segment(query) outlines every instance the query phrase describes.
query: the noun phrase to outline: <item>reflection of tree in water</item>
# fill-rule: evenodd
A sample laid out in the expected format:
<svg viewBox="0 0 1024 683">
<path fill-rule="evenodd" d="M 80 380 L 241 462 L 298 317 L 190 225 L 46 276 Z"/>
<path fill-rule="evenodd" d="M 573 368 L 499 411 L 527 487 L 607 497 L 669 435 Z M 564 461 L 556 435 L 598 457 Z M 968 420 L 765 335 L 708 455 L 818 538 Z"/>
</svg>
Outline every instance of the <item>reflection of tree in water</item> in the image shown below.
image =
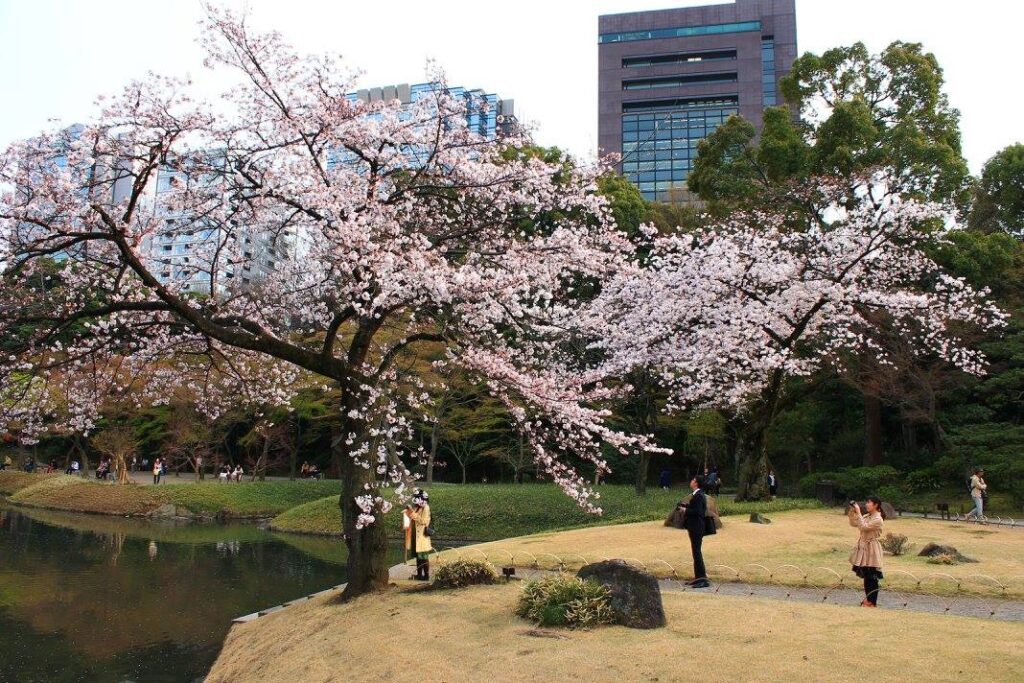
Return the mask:
<svg viewBox="0 0 1024 683">
<path fill-rule="evenodd" d="M 82 655 L 95 664 L 122 669 L 130 659 L 145 669 L 156 664 L 140 659 L 147 652 L 170 668 L 201 675 L 212 661 L 234 617 L 295 598 L 340 582 L 339 567 L 305 555 L 276 541 L 252 542 L 226 538 L 204 543 L 174 543 L 118 532 L 104 534 L 60 528 L 9 512 L 0 521 L 0 632 L 27 632 L 59 638 L 63 645 L 43 651 L 57 669 L 65 658 Z M 190 653 L 189 661 L 169 662 L 158 652 Z M 4 637 L 7 649 L 19 647 Z M 12 631 L 9 619 L 20 623 Z"/>
</svg>

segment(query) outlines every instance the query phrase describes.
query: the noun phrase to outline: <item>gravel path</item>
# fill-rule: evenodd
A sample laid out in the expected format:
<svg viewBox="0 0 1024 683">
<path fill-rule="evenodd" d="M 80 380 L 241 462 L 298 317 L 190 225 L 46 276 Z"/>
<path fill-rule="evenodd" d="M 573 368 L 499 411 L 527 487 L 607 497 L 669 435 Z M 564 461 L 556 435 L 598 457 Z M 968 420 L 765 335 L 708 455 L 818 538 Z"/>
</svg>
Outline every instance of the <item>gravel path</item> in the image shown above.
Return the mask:
<svg viewBox="0 0 1024 683">
<path fill-rule="evenodd" d="M 887 592 L 883 583 L 879 604 L 879 608 L 1002 620 L 1007 621 L 1024 622 L 1024 600 L 987 599 L 973 596 L 940 596 L 916 593 L 903 593 Z M 741 597 L 752 597 L 853 607 L 858 606 L 863 598 L 862 592 L 846 588 L 829 589 L 806 587 L 794 587 L 736 582 L 713 583 L 708 589 L 696 589 L 687 587 L 680 581 L 663 579 L 658 581 L 664 592 L 690 592 L 708 595 L 723 595 Z M 525 580 L 555 574 L 550 571 L 517 568 L 517 576 Z M 399 565 L 391 569 L 391 579 L 409 579 L 414 572 L 414 567 Z"/>
</svg>

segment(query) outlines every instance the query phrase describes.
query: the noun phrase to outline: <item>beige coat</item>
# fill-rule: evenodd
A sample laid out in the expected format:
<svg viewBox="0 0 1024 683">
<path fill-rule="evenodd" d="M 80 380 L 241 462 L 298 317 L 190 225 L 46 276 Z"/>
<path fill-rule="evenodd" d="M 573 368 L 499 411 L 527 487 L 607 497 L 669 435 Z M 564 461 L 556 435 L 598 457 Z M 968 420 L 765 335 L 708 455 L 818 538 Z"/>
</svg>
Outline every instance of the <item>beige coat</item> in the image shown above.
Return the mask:
<svg viewBox="0 0 1024 683">
<path fill-rule="evenodd" d="M 972 475 L 971 480 L 971 493 L 973 498 L 981 498 L 984 491 L 987 489 L 987 485 L 982 478 L 977 475 Z"/>
<path fill-rule="evenodd" d="M 408 517 L 412 520 L 415 537 L 415 552 L 419 553 L 424 552 L 428 552 L 432 550 L 432 546 L 430 537 L 426 536 L 424 532 L 431 522 L 431 515 L 429 505 L 425 505 L 420 508 L 415 507 L 408 512 Z"/>
<path fill-rule="evenodd" d="M 852 507 L 848 510 L 850 525 L 860 529 L 860 537 L 850 557 L 850 562 L 852 566 L 881 568 L 883 551 L 879 541 L 882 531 L 883 521 L 880 512 L 858 515 Z"/>
</svg>

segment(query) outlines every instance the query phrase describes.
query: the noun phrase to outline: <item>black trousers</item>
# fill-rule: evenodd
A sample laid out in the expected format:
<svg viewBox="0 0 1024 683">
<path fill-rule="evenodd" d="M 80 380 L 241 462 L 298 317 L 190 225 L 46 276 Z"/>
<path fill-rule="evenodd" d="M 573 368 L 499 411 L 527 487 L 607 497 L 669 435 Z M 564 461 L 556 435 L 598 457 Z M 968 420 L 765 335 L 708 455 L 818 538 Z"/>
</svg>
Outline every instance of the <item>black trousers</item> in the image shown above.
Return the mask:
<svg viewBox="0 0 1024 683">
<path fill-rule="evenodd" d="M 703 536 L 702 532 L 692 529 L 688 529 L 688 531 L 693 559 L 694 571 L 695 579 L 707 579 L 705 564 L 702 555 L 702 540 Z"/>
<path fill-rule="evenodd" d="M 879 589 L 879 580 L 876 576 L 873 575 L 864 577 L 864 587 L 866 598 L 871 604 L 877 604 Z"/>
</svg>

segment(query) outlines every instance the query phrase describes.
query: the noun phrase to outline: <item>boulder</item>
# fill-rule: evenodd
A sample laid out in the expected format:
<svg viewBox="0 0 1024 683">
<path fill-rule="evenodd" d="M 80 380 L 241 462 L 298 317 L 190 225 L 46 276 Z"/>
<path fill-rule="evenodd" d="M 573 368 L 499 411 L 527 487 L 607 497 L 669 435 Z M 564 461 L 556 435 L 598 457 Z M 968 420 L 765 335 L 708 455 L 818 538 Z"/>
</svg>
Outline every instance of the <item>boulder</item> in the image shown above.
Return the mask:
<svg viewBox="0 0 1024 683">
<path fill-rule="evenodd" d="M 883 501 L 881 505 L 882 514 L 885 519 L 892 519 L 896 517 L 897 513 L 893 505 L 887 501 Z"/>
<path fill-rule="evenodd" d="M 954 558 L 957 562 L 964 563 L 975 563 L 979 561 L 962 554 L 953 546 L 944 545 L 933 543 L 927 543 L 918 554 L 918 556 L 925 557 L 930 557 L 945 556 Z"/>
<path fill-rule="evenodd" d="M 751 523 L 762 524 L 770 524 L 771 520 L 760 513 L 756 512 L 751 513 L 749 520 Z"/>
<path fill-rule="evenodd" d="M 583 566 L 577 574 L 577 578 L 594 580 L 606 586 L 610 593 L 610 605 L 615 615 L 615 622 L 626 627 L 645 629 L 664 627 L 667 623 L 658 582 L 653 575 L 633 567 L 621 560 L 607 560 Z"/>
</svg>

